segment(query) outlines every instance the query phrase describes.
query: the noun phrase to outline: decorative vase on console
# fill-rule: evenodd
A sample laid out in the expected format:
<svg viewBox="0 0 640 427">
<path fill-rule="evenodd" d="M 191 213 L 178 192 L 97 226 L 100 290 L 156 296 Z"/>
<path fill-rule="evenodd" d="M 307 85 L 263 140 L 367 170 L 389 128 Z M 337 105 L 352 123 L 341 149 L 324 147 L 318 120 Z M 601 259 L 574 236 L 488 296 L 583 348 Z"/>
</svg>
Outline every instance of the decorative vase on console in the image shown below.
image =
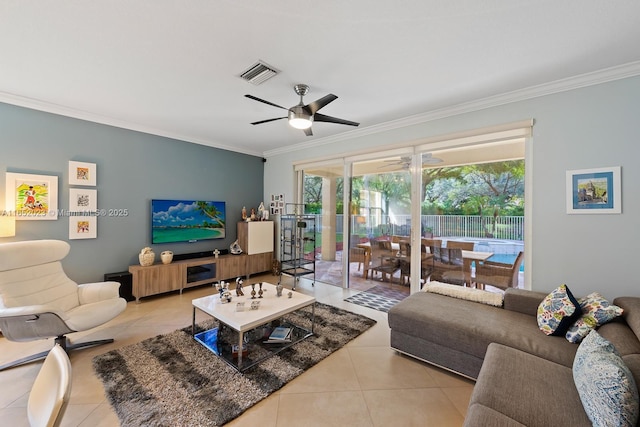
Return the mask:
<svg viewBox="0 0 640 427">
<path fill-rule="evenodd" d="M 163 264 L 169 264 L 172 262 L 173 256 L 173 252 L 171 251 L 163 251 L 161 254 L 161 260 Z"/>
<path fill-rule="evenodd" d="M 141 251 L 139 255 L 139 261 L 141 266 L 152 266 L 155 260 L 155 254 L 153 250 L 149 247 L 144 247 Z"/>
</svg>

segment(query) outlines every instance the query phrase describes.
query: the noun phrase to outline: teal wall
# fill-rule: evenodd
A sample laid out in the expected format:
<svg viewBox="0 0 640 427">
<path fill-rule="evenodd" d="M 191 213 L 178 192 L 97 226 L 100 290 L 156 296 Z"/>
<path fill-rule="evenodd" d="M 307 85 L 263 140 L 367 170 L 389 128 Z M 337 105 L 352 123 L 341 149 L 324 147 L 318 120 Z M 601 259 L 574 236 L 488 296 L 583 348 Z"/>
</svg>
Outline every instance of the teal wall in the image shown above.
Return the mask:
<svg viewBox="0 0 640 427">
<path fill-rule="evenodd" d="M 60 216 L 54 221 L 16 221 L 16 238 L 0 238 L 0 242 L 42 239 L 61 239 L 71 243 L 71 253 L 63 262 L 67 275 L 79 282 L 101 281 L 105 273 L 124 271 L 132 264 L 138 263 L 137 255 L 144 246 L 153 246 L 158 262 L 160 251 L 170 250 L 177 254 L 228 248 L 236 238 L 236 223 L 240 218 L 242 206 L 257 207 L 262 200 L 264 164 L 262 158 L 98 124 L 0 103 L 0 209 L 5 207 L 5 172 L 53 175 L 58 177 L 58 209 L 67 211 L 69 204 L 68 162 L 72 160 L 97 164 L 97 183 L 98 209 L 128 209 L 128 217 L 98 217 L 97 239 L 69 240 L 69 221 L 67 216 Z M 226 202 L 227 239 L 189 243 L 151 245 L 150 202 L 154 199 L 182 199 L 217 200 Z"/>
</svg>

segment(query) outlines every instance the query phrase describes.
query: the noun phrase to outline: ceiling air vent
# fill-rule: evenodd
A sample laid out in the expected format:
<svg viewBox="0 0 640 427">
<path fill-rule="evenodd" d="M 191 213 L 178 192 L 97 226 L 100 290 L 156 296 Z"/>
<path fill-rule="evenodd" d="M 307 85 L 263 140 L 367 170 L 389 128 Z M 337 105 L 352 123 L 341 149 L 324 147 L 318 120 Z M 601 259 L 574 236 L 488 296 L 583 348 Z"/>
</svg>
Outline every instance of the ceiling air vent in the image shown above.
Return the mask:
<svg viewBox="0 0 640 427">
<path fill-rule="evenodd" d="M 259 60 L 257 63 L 253 65 L 248 69 L 240 74 L 240 77 L 245 80 L 254 85 L 258 85 L 264 82 L 279 73 L 279 71 L 267 64 Z"/>
</svg>

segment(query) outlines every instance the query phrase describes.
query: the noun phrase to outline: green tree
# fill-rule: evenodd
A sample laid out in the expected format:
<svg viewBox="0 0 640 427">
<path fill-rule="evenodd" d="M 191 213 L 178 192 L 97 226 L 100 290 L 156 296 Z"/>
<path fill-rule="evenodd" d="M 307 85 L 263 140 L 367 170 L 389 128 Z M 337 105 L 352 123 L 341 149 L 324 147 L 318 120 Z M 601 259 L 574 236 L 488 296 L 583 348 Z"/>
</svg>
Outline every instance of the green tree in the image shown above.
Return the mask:
<svg viewBox="0 0 640 427">
<path fill-rule="evenodd" d="M 219 217 L 222 213 L 218 210 L 214 204 L 209 204 L 204 201 L 197 201 L 196 203 L 198 211 L 208 217 L 212 219 L 220 227 L 224 226 L 224 221 Z"/>
</svg>

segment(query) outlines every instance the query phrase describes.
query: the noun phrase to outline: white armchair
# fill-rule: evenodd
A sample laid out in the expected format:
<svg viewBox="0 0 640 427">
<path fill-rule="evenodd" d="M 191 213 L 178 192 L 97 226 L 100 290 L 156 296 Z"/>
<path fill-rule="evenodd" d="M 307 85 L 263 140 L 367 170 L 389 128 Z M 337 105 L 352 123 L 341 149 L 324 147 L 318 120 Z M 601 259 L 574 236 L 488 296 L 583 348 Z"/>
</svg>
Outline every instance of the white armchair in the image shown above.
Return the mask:
<svg viewBox="0 0 640 427">
<path fill-rule="evenodd" d="M 13 341 L 29 341 L 54 337 L 56 342 L 66 351 L 113 342 L 113 339 L 109 339 L 71 344 L 65 334 L 91 329 L 112 320 L 126 308 L 126 300 L 119 297 L 118 291 L 120 284 L 116 282 L 103 282 L 78 285 L 65 275 L 60 261 L 69 253 L 70 246 L 67 242 L 55 240 L 35 240 L 0 244 L 0 329 L 6 338 Z M 0 371 L 15 366 L 46 357 L 47 351 L 0 366 Z"/>
</svg>

